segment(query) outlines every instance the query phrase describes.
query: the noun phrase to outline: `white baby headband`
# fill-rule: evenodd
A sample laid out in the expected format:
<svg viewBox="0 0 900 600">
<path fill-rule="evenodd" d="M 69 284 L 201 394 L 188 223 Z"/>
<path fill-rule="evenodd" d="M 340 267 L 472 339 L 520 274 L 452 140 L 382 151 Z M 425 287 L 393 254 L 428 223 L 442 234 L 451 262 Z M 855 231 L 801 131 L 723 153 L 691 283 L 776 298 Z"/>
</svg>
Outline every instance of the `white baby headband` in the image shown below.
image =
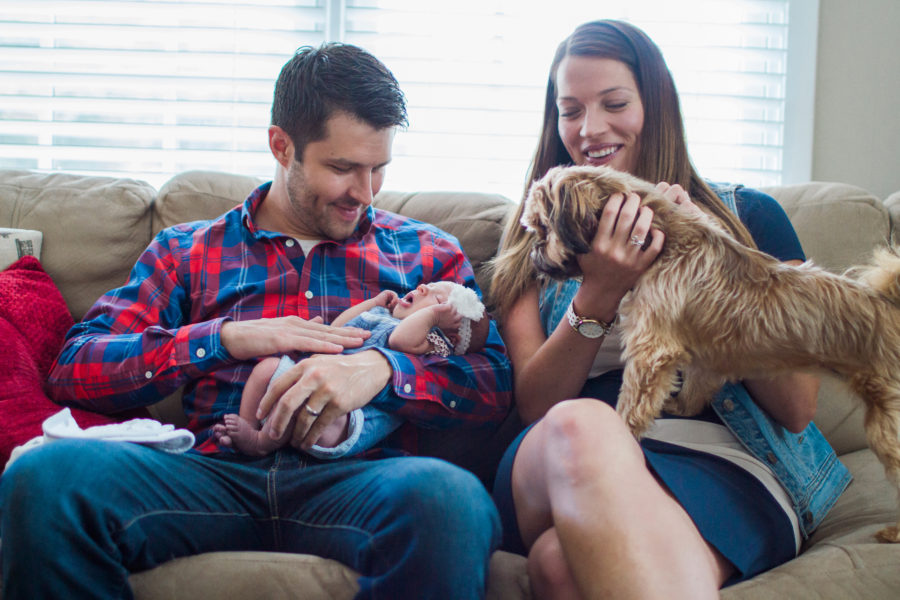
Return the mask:
<svg viewBox="0 0 900 600">
<path fill-rule="evenodd" d="M 452 286 L 447 302 L 459 313 L 462 318 L 459 330 L 459 341 L 454 347 L 454 354 L 459 355 L 465 354 L 468 350 L 471 342 L 471 322 L 480 320 L 484 316 L 485 308 L 474 290 L 454 282 L 449 282 Z"/>
</svg>

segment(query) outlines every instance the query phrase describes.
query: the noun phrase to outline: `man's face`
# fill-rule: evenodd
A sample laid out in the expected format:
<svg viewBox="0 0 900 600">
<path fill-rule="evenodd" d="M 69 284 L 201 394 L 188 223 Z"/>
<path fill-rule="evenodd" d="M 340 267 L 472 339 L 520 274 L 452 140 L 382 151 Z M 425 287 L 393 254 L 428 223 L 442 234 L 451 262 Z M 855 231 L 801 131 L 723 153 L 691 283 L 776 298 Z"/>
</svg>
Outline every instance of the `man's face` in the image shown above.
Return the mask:
<svg viewBox="0 0 900 600">
<path fill-rule="evenodd" d="M 286 175 L 286 183 L 293 234 L 300 238 L 342 241 L 353 233 L 363 212 L 371 203 L 383 184 L 385 167 L 391 161 L 391 150 L 395 129 L 388 128 L 377 130 L 345 113 L 337 112 L 327 121 L 325 138 L 308 144 L 302 156 L 291 162 Z"/>
</svg>

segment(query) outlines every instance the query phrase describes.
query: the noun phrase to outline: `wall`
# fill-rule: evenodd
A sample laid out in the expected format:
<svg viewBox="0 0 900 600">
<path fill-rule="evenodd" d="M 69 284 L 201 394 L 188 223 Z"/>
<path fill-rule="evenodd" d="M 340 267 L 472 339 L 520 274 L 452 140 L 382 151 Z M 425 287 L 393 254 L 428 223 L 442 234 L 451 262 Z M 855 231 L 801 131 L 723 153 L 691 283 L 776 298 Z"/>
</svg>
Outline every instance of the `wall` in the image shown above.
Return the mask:
<svg viewBox="0 0 900 600">
<path fill-rule="evenodd" d="M 860 186 L 882 198 L 900 189 L 900 0 L 820 0 L 812 174 L 812 180 L 845 182 Z"/>
</svg>

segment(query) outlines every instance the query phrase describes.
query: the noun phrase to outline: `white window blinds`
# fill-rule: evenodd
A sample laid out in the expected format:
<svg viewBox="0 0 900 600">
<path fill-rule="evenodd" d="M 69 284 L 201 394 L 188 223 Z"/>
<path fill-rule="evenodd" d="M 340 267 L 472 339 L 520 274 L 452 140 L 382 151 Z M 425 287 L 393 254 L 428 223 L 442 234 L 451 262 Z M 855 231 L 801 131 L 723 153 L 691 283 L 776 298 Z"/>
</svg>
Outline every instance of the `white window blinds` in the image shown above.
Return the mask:
<svg viewBox="0 0 900 600">
<path fill-rule="evenodd" d="M 183 169 L 210 169 L 265 175 L 273 171 L 265 136 L 274 81 L 285 60 L 303 43 L 318 44 L 324 40 L 325 10 L 313 0 L 244 0 L 237 2 L 187 1 L 29 1 L 0 3 L 0 166 L 5 167 L 121 175 L 146 179 L 158 184 Z"/>
<path fill-rule="evenodd" d="M 812 99 L 796 84 L 814 70 L 816 11 L 798 12 L 801 6 L 818 8 L 816 0 L 707 0 L 555 1 L 491 0 L 380 0 L 98 1 L 4 0 L 0 5 L 0 168 L 53 169 L 137 177 L 158 185 L 180 170 L 210 169 L 270 177 L 273 163 L 265 142 L 273 84 L 280 67 L 299 46 L 335 39 L 357 44 L 373 52 L 394 71 L 409 99 L 410 129 L 398 135 L 386 186 L 392 189 L 457 189 L 496 192 L 518 199 L 537 139 L 548 67 L 555 47 L 578 23 L 597 18 L 625 18 L 644 28 L 663 50 L 681 93 L 691 153 L 704 177 L 764 186 L 784 181 L 792 159 L 803 167 L 803 152 L 809 152 L 811 127 L 790 127 L 789 113 L 811 118 Z M 793 110 L 789 88 L 800 101 Z"/>
</svg>

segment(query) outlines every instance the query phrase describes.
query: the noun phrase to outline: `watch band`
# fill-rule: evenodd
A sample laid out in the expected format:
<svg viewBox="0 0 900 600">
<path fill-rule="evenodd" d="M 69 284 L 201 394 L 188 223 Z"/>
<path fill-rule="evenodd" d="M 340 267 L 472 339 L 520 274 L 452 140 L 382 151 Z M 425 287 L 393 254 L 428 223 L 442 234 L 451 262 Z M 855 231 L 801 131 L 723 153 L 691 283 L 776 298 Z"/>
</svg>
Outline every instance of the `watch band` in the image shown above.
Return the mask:
<svg viewBox="0 0 900 600">
<path fill-rule="evenodd" d="M 595 339 L 609 334 L 615 322 L 615 319 L 609 323 L 579 316 L 574 311 L 573 305 L 570 301 L 565 315 L 568 322 L 573 329 L 581 335 L 591 339 Z"/>
</svg>

